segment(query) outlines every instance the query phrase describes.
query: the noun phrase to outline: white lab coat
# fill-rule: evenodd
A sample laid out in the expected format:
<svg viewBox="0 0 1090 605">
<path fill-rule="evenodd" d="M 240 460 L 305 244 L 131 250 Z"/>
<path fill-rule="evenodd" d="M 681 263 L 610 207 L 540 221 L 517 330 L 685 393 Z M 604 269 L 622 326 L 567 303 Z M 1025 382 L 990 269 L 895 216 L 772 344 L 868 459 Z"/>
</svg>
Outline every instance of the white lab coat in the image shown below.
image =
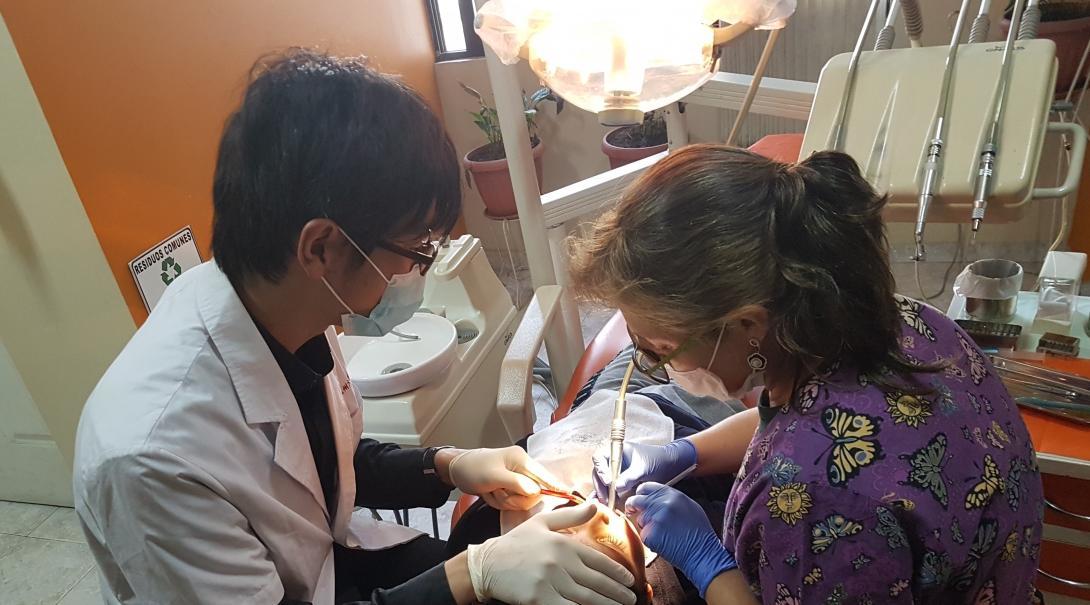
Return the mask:
<svg viewBox="0 0 1090 605">
<path fill-rule="evenodd" d="M 77 435 L 74 486 L 76 510 L 99 569 L 103 595 L 108 603 L 276 603 L 285 597 L 324 605 L 334 603 L 333 543 L 376 550 L 405 542 L 421 534 L 414 530 L 374 521 L 363 511 L 354 514 L 356 483 L 351 459 L 362 432 L 362 413 L 359 398 L 347 375 L 332 327 L 326 333 L 336 363 L 325 384 L 339 463 L 336 518 L 329 520 L 319 478 L 296 400 L 264 340 L 225 275 L 210 261 L 185 273 L 171 285 L 153 313 L 113 363 L 91 395 L 82 414 Z"/>
</svg>

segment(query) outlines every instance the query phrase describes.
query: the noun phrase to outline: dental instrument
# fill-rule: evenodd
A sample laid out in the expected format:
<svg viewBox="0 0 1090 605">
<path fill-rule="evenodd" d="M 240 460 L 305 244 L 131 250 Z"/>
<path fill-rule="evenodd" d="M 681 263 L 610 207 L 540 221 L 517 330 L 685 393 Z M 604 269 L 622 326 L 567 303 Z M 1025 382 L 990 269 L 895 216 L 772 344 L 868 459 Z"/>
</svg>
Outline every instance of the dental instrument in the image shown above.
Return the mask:
<svg viewBox="0 0 1090 605">
<path fill-rule="evenodd" d="M 625 372 L 616 400 L 610 435 L 610 479 L 608 494 L 607 507 L 611 510 L 615 510 L 616 498 L 616 486 L 621 470 L 625 432 L 625 417 L 627 389 L 635 366 L 635 361 L 630 361 Z"/>
<path fill-rule="evenodd" d="M 937 190 L 942 166 L 944 141 L 952 76 L 956 62 L 960 38 L 972 0 L 963 0 L 958 16 L 947 54 L 935 118 L 931 130 L 932 136 L 927 148 L 927 153 L 918 201 L 918 207 L 914 233 L 915 243 L 915 252 L 913 260 L 918 262 L 925 259 L 926 253 L 923 241 L 928 210 Z"/>
<path fill-rule="evenodd" d="M 1001 60 L 1000 73 L 995 86 L 989 111 L 990 125 L 980 152 L 971 216 L 971 245 L 975 245 L 976 237 L 984 218 L 991 190 L 996 160 L 999 152 L 999 136 L 1009 84 L 1014 45 L 1020 17 L 1025 0 L 1016 0 L 1011 19 Z M 985 6 L 990 0 L 983 0 L 981 7 L 982 14 L 986 19 Z"/>
<path fill-rule="evenodd" d="M 854 90 L 855 76 L 857 72 L 859 60 L 866 35 L 871 27 L 880 0 L 872 0 L 855 45 L 849 64 L 844 92 L 839 104 L 826 147 L 831 150 L 840 151 L 843 143 L 843 127 L 846 117 L 848 108 L 851 103 Z"/>
</svg>

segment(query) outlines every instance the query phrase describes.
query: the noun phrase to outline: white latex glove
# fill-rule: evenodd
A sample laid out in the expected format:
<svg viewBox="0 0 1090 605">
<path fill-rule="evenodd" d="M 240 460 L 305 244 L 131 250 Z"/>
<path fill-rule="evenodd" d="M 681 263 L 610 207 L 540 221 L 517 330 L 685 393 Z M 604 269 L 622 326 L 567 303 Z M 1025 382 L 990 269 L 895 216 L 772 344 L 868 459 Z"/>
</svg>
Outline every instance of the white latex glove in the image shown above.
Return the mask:
<svg viewBox="0 0 1090 605">
<path fill-rule="evenodd" d="M 512 605 L 634 605 L 636 597 L 631 588 L 635 581 L 633 575 L 622 566 L 600 552 L 556 531 L 578 526 L 591 520 L 597 512 L 593 503 L 576 507 L 560 509 L 540 514 L 528 520 L 505 535 L 468 547 L 467 556 L 470 579 L 478 601 L 485 602 L 489 599 L 497 599 Z"/>
<path fill-rule="evenodd" d="M 535 476 L 555 485 L 556 481 L 546 469 L 532 458 L 520 447 L 512 446 L 506 448 L 490 449 L 486 448 L 469 450 L 459 455 L 450 462 L 449 471 L 451 482 L 464 493 L 481 496 L 491 507 L 501 510 L 527 510 L 535 506 L 540 499 L 540 485 L 527 475 Z"/>
</svg>

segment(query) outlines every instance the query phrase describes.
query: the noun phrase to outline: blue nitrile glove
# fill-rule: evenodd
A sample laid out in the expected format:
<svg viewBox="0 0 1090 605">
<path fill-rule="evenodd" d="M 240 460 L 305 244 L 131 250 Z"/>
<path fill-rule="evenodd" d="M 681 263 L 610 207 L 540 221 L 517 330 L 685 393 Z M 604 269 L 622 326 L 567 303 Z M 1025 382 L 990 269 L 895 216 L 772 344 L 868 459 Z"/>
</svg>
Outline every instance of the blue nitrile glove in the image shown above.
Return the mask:
<svg viewBox="0 0 1090 605">
<path fill-rule="evenodd" d="M 737 568 L 737 564 L 731 553 L 726 550 L 715 533 L 703 509 L 694 501 L 678 490 L 656 483 L 644 483 L 636 490 L 636 494 L 627 500 L 625 512 L 635 523 L 645 544 L 674 566 L 681 570 L 698 589 L 703 599 L 712 580 L 722 573 Z"/>
<path fill-rule="evenodd" d="M 639 484 L 649 481 L 667 483 L 697 463 L 697 451 L 694 444 L 686 439 L 678 439 L 663 446 L 624 443 L 623 456 L 620 474 L 617 481 L 617 496 L 618 508 L 633 494 Z M 597 453 L 593 459 L 594 467 L 593 480 L 600 501 L 606 502 L 610 478 L 610 466 L 608 453 Z"/>
</svg>

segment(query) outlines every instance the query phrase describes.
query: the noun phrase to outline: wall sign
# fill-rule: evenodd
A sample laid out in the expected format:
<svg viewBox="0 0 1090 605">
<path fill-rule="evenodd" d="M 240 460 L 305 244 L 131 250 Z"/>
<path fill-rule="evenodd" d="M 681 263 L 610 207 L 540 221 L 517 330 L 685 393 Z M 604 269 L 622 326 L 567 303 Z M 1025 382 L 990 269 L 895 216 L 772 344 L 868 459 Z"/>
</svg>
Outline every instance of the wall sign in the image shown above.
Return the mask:
<svg viewBox="0 0 1090 605">
<path fill-rule="evenodd" d="M 149 249 L 128 264 L 146 308 L 150 312 L 158 302 L 169 285 L 185 271 L 202 263 L 190 226 L 186 226 Z"/>
</svg>

